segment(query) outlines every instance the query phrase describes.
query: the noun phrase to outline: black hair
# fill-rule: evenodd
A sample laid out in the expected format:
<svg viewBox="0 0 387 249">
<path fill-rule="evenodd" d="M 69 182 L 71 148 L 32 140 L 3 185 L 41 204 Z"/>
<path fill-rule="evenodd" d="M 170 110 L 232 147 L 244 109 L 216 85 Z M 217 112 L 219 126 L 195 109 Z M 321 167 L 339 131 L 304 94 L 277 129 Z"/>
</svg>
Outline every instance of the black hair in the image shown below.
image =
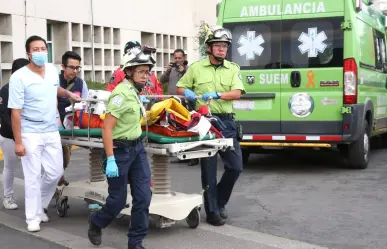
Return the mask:
<svg viewBox="0 0 387 249">
<path fill-rule="evenodd" d="M 174 54 L 178 52 L 182 53 L 183 56 L 185 56 L 185 53 L 183 49 L 177 49 L 172 53 Z"/>
<path fill-rule="evenodd" d="M 46 40 L 39 36 L 33 35 L 35 36 L 30 36 L 26 41 L 25 46 L 26 52 L 29 53 L 30 51 L 30 44 L 35 41 L 43 41 L 47 49 L 47 44 Z"/>
<path fill-rule="evenodd" d="M 21 68 L 29 64 L 29 60 L 28 60 L 24 58 L 18 58 L 13 61 L 12 66 L 11 72 L 12 74 Z"/>
<path fill-rule="evenodd" d="M 80 55 L 73 51 L 68 51 L 64 53 L 62 57 L 62 64 L 66 66 L 68 62 L 69 59 L 79 60 L 77 61 L 81 62 L 81 58 Z"/>
</svg>

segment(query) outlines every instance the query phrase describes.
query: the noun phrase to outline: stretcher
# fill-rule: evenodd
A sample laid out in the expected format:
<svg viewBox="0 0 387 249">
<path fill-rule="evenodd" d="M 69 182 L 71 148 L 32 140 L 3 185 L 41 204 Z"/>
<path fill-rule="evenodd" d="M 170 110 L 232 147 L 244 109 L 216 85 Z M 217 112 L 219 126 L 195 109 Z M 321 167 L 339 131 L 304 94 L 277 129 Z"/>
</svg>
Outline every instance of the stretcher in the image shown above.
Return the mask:
<svg viewBox="0 0 387 249">
<path fill-rule="evenodd" d="M 200 141 L 199 136 L 185 137 L 170 137 L 164 136 L 150 132 L 143 132 L 142 137 L 147 137 L 147 142 L 145 148 L 151 159 L 150 163 L 152 175 L 152 198 L 149 210 L 150 216 L 159 228 L 169 227 L 179 221 L 185 219 L 189 227 L 196 228 L 200 222 L 200 208 L 203 202 L 202 194 L 188 194 L 171 191 L 170 179 L 168 170 L 169 162 L 171 157 L 176 157 L 182 160 L 215 156 L 220 151 L 224 151 L 229 148 L 233 148 L 233 140 L 224 138 L 215 138 L 215 134 L 209 133 Z M 96 204 L 103 205 L 108 195 L 108 185 L 101 164 L 101 155 L 103 151 L 102 133 L 102 129 L 73 129 L 60 130 L 62 144 L 74 145 L 89 149 L 89 179 L 85 181 L 72 182 L 67 185 L 63 185 L 57 188 L 56 203 L 57 214 L 61 217 L 66 217 L 69 206 L 68 203 L 69 197 L 83 199 L 90 205 Z M 125 208 L 121 211 L 120 216 L 126 215 L 130 216 L 131 210 L 131 204 L 130 185 L 128 185 L 128 194 Z"/>
</svg>

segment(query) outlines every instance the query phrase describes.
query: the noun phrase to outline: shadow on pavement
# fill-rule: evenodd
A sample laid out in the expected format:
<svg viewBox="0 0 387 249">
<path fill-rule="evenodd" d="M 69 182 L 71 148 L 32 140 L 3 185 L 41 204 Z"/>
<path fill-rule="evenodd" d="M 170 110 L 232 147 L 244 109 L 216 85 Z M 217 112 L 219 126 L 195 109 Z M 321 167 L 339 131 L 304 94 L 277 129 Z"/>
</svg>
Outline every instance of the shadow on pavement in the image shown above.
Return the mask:
<svg viewBox="0 0 387 249">
<path fill-rule="evenodd" d="M 314 172 L 337 171 L 353 171 L 354 169 L 349 168 L 346 163 L 346 161 L 337 150 L 325 149 L 293 148 L 286 148 L 284 149 L 280 149 L 272 154 L 251 154 L 248 164 L 244 166 L 244 170 L 258 172 L 269 171 L 286 173 L 298 173 L 303 172 L 307 173 Z M 384 152 L 385 148 L 379 139 L 375 138 L 371 140 L 371 153 L 370 162 L 372 162 L 374 156 Z"/>
</svg>

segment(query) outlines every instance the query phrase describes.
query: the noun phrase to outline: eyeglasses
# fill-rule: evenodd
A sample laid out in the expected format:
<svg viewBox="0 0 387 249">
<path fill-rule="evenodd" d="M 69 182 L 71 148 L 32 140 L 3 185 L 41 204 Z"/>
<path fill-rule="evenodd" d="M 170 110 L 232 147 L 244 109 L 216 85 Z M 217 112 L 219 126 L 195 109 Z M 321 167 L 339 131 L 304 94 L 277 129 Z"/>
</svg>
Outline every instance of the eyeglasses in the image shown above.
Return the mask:
<svg viewBox="0 0 387 249">
<path fill-rule="evenodd" d="M 229 47 L 229 45 L 227 44 L 213 44 L 214 47 L 219 48 L 224 48 L 224 49 Z"/>
<path fill-rule="evenodd" d="M 81 71 L 82 69 L 82 67 L 80 66 L 66 66 L 66 68 L 70 68 L 71 70 L 76 71 L 74 70 Z"/>
<path fill-rule="evenodd" d="M 140 77 L 145 76 L 150 76 L 150 71 L 146 70 L 136 70 L 133 72 L 137 73 Z"/>
</svg>

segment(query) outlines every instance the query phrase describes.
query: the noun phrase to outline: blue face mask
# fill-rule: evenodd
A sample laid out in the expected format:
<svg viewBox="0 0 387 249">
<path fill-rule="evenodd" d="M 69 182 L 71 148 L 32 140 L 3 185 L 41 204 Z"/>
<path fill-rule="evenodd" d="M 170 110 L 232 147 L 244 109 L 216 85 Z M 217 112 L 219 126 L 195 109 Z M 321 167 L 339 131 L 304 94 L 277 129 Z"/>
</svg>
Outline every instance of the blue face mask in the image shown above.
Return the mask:
<svg viewBox="0 0 387 249">
<path fill-rule="evenodd" d="M 32 62 L 38 66 L 42 66 L 46 63 L 48 62 L 48 56 L 47 52 L 33 52 L 32 55 Z"/>
</svg>

